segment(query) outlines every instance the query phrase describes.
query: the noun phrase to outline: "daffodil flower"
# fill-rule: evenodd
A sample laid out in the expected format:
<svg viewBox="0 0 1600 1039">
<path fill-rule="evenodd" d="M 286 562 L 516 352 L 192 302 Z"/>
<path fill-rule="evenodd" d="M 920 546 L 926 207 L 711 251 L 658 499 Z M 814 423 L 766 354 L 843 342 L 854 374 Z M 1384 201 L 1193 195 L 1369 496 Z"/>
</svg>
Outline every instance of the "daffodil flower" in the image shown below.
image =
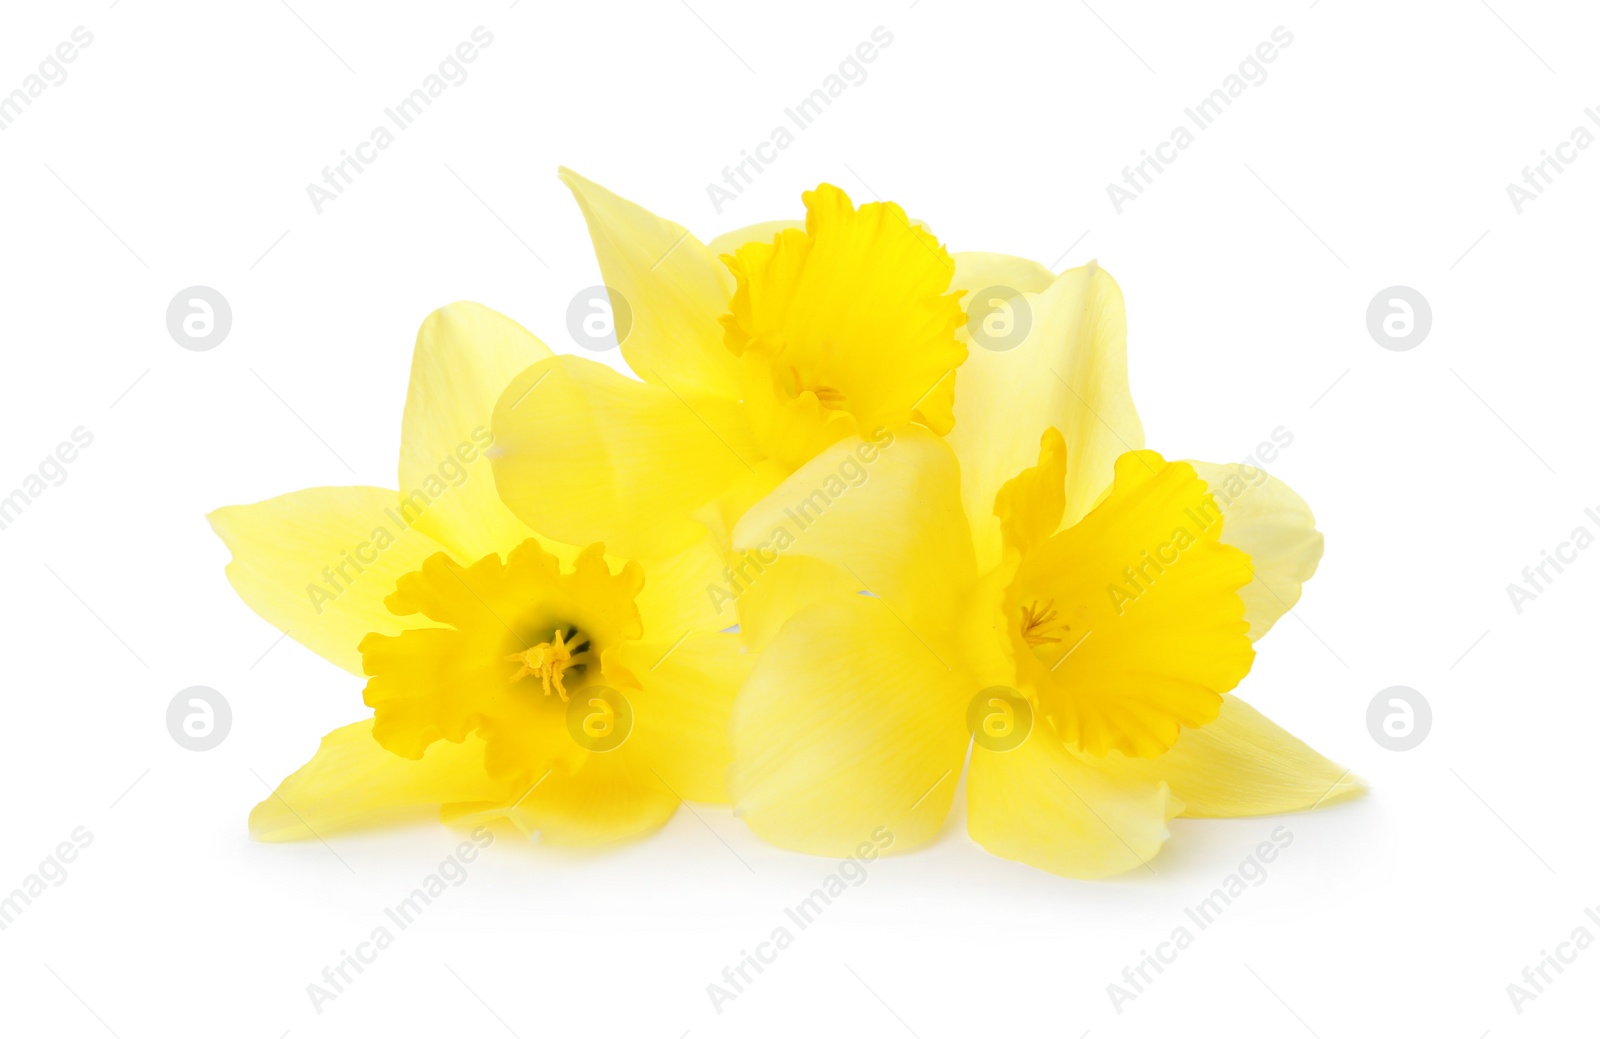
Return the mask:
<svg viewBox="0 0 1600 1039">
<path fill-rule="evenodd" d="M 619 347 L 638 380 L 584 357 L 556 356 L 519 375 L 504 392 L 494 415 L 495 468 L 506 504 L 532 528 L 578 545 L 602 538 L 623 555 L 664 557 L 710 534 L 726 550 L 729 530 L 747 508 L 828 445 L 881 428 L 914 425 L 942 435 L 952 428 L 956 370 L 968 354 L 956 331 L 966 321 L 952 280 L 957 264 L 935 237 L 892 202 L 855 205 L 843 191 L 826 183 L 805 194 L 806 221 L 762 223 L 703 243 L 686 230 L 564 169 L 562 175 L 586 217 L 606 285 L 627 303 L 633 320 Z M 757 645 L 771 633 L 763 618 L 787 614 L 800 599 L 837 587 L 829 571 L 798 558 L 764 566 L 748 597 L 710 595 L 726 625 L 741 624 L 744 637 Z"/>
<path fill-rule="evenodd" d="M 956 376 L 953 429 L 945 439 L 915 425 L 900 426 L 863 484 L 836 498 L 786 549 L 832 571 L 844 590 L 815 590 L 769 641 L 734 709 L 730 785 L 737 811 L 758 834 L 781 847 L 840 856 L 881 825 L 895 833 L 897 852 L 929 844 L 944 825 L 971 745 L 966 791 L 969 834 L 992 853 L 1067 876 L 1093 878 L 1146 867 L 1167 839 L 1171 818 L 1257 815 L 1313 808 L 1359 794 L 1362 783 L 1230 694 L 1253 664 L 1255 642 L 1294 604 L 1323 551 L 1310 511 L 1289 488 L 1257 469 L 1172 461 L 1142 448 L 1143 434 L 1127 388 L 1123 302 L 1114 281 L 1094 265 L 1057 276 L 1026 260 L 958 253 L 956 285 L 1013 287 L 1031 314 L 1031 331 L 1010 351 L 976 350 Z M 731 535 L 734 548 L 749 550 L 791 519 L 787 510 L 864 445 L 853 436 L 824 449 L 742 516 Z M 997 741 L 981 727 L 992 719 L 1017 738 Z"/>
<path fill-rule="evenodd" d="M 433 808 L 464 824 L 504 818 L 550 844 L 609 842 L 650 831 L 666 823 L 682 799 L 725 802 L 726 728 L 732 698 L 752 659 L 707 606 L 702 585 L 722 564 L 708 540 L 678 545 L 671 554 L 612 558 L 598 537 L 583 548 L 546 540 L 502 506 L 484 453 L 494 401 L 517 374 L 552 354 L 518 324 L 477 304 L 458 303 L 431 314 L 419 332 L 401 432 L 400 491 L 361 486 L 314 488 L 211 513 L 211 524 L 233 554 L 226 576 L 247 605 L 288 636 L 366 680 L 364 698 L 374 715 L 328 733 L 315 755 L 251 812 L 250 832 L 262 841 L 312 837 Z"/>
</svg>

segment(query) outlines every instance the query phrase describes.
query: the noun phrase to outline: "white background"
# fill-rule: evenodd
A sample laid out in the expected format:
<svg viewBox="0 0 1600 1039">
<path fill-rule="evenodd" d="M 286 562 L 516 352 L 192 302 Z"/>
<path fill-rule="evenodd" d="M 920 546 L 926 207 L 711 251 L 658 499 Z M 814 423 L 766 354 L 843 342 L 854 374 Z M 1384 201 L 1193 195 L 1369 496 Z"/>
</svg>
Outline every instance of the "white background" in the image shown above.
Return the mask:
<svg viewBox="0 0 1600 1039">
<path fill-rule="evenodd" d="M 80 24 L 95 41 L 0 137 L 0 296 L 5 316 L 0 493 L 9 493 L 80 424 L 95 442 L 0 538 L 4 667 L 0 890 L 18 884 L 78 825 L 94 842 L 0 937 L 0 1030 L 18 1036 L 628 1035 L 1428 1036 L 1567 1036 L 1594 1029 L 1600 948 L 1588 950 L 1518 1015 L 1505 988 L 1600 906 L 1594 814 L 1594 621 L 1600 550 L 1590 549 L 1519 615 L 1505 589 L 1600 505 L 1594 444 L 1596 148 L 1517 214 L 1505 190 L 1599 105 L 1594 14 L 1577 3 L 1079 3 L 631 4 L 156 3 L 7 4 L 0 36 L 0 92 L 10 92 Z M 1300 606 L 1265 642 L 1241 695 L 1373 784 L 1365 800 L 1286 820 L 1180 821 L 1153 870 L 1108 883 L 1074 883 L 986 855 L 967 839 L 960 807 L 934 849 L 880 862 L 720 1015 L 705 990 L 835 866 L 764 847 L 724 809 L 683 810 L 657 838 L 601 855 L 497 844 L 340 996 L 316 1014 L 306 991 L 460 840 L 440 826 L 273 847 L 247 839 L 246 812 L 333 727 L 362 716 L 359 682 L 276 633 L 233 596 L 205 512 L 315 484 L 392 484 L 414 330 L 434 307 L 465 297 L 499 308 L 565 351 L 567 301 L 600 279 L 577 207 L 554 175 L 564 163 L 708 237 L 741 224 L 799 214 L 799 192 L 822 181 L 901 202 L 954 248 L 1016 252 L 1061 269 L 1098 258 L 1125 289 L 1133 388 L 1153 447 L 1171 456 L 1236 460 L 1282 425 L 1295 439 L 1272 468 L 1315 507 L 1328 551 Z M 317 215 L 304 190 L 480 24 L 495 42 L 344 195 Z M 1282 822 L 1294 844 L 1148 991 L 1116 1012 L 1106 990 Z M 749 189 L 717 214 L 705 190 L 881 24 L 894 43 Z M 1120 216 L 1105 190 L 1280 25 L 1294 43 Z M 168 300 L 194 283 L 216 287 L 232 302 L 232 334 L 205 354 L 179 349 L 164 325 Z M 1416 287 L 1432 303 L 1432 334 L 1411 352 L 1381 350 L 1365 328 L 1368 301 L 1394 284 Z M 222 690 L 235 714 L 226 743 L 195 754 L 167 735 L 167 701 L 195 683 Z M 1431 701 L 1435 727 L 1417 750 L 1387 752 L 1366 731 L 1368 701 L 1398 683 Z"/>
</svg>

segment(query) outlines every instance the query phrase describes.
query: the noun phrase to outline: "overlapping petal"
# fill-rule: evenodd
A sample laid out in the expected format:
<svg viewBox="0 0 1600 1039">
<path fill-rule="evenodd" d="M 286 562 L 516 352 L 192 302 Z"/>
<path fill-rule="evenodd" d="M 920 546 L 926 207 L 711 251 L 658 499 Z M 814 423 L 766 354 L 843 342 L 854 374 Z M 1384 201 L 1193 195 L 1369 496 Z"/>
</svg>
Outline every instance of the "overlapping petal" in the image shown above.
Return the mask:
<svg viewBox="0 0 1600 1039">
<path fill-rule="evenodd" d="M 944 638 L 976 576 L 971 540 L 960 508 L 960 474 L 953 454 L 941 439 L 920 426 L 905 426 L 868 441 L 852 437 L 825 449 L 745 514 L 733 532 L 735 548 L 808 556 L 836 566 L 854 577 L 858 588 L 877 597 L 921 639 Z"/>
<path fill-rule="evenodd" d="M 736 611 L 724 605 L 717 597 L 716 590 L 725 579 L 724 558 L 704 536 L 684 551 L 662 560 L 651 560 L 640 563 L 646 579 L 636 598 L 645 639 L 674 641 L 687 635 L 722 631 L 738 622 Z M 613 567 L 622 565 L 620 560 L 613 560 Z"/>
<path fill-rule="evenodd" d="M 1226 465 L 1191 461 L 1198 474 L 1207 482 L 1224 516 L 1222 542 L 1238 547 L 1250 556 L 1254 579 L 1239 593 L 1244 600 L 1252 641 L 1260 638 L 1299 601 L 1304 583 L 1314 575 L 1323 552 L 1324 537 L 1317 529 L 1312 511 L 1302 498 L 1281 481 L 1258 468 L 1241 463 Z"/>
<path fill-rule="evenodd" d="M 707 247 L 712 254 L 720 258 L 734 253 L 742 246 L 748 243 L 770 241 L 782 231 L 790 229 L 804 229 L 804 220 L 788 219 L 780 219 L 761 222 L 732 230 L 712 238 Z"/>
<path fill-rule="evenodd" d="M 371 718 L 328 732 L 312 759 L 281 782 L 272 794 L 256 806 L 249 816 L 250 835 L 261 841 L 284 841 L 324 837 L 347 830 L 371 827 L 408 818 L 451 804 L 496 801 L 507 795 L 505 786 L 489 777 L 483 766 L 484 745 L 474 736 L 461 743 L 436 742 L 419 760 L 406 759 L 384 749 L 373 737 Z"/>
<path fill-rule="evenodd" d="M 734 761 L 728 783 L 738 813 L 758 835 L 779 846 L 818 855 L 848 855 L 880 826 L 889 828 L 897 851 L 923 846 L 936 836 L 949 809 L 968 742 L 963 713 L 969 682 L 892 614 L 883 602 L 857 595 L 822 602 L 796 614 L 765 649 L 735 704 L 731 728 Z"/>
<path fill-rule="evenodd" d="M 470 561 L 517 544 L 533 534 L 500 502 L 488 458 L 494 405 L 507 384 L 520 372 L 552 355 L 550 349 L 514 321 L 478 303 L 458 302 L 437 310 L 424 321 L 417 336 L 402 426 L 399 478 L 404 507 L 416 527 L 434 538 L 458 560 Z"/>
<path fill-rule="evenodd" d="M 627 643 L 620 654 L 623 664 L 639 678 L 641 688 L 630 695 L 634 712 L 633 731 L 623 748 L 640 758 L 673 793 L 689 801 L 727 803 L 726 771 L 731 761 L 728 733 L 735 697 L 757 658 L 745 650 L 737 634 L 717 633 L 670 640 Z"/>
<path fill-rule="evenodd" d="M 1204 727 L 1185 730 L 1168 753 L 1157 758 L 1124 760 L 1121 767 L 1129 774 L 1167 782 L 1187 807 L 1183 814 L 1190 817 L 1241 817 L 1302 811 L 1347 800 L 1363 793 L 1367 785 L 1350 771 L 1329 760 L 1230 693 L 1216 719 Z"/>
<path fill-rule="evenodd" d="M 552 768 L 504 803 L 464 807 L 446 814 L 447 821 L 464 826 L 474 826 L 506 820 L 532 839 L 554 846 L 584 846 L 611 843 L 647 835 L 668 823 L 681 801 L 638 755 L 611 752 L 587 754 L 573 771 Z"/>
<path fill-rule="evenodd" d="M 631 379 L 597 362 L 571 356 L 560 356 L 538 363 L 517 376 L 503 392 L 493 412 L 494 474 L 503 501 L 526 525 L 557 541 L 580 545 L 603 540 L 614 553 L 631 558 L 657 559 L 677 555 L 707 533 L 692 515 L 751 469 L 755 454 L 735 402 L 714 397 L 687 397 L 672 389 Z"/>
<path fill-rule="evenodd" d="M 1084 758 L 1067 749 L 1048 727 L 1039 724 L 1017 748 L 998 752 L 975 744 L 967 782 L 969 835 L 991 853 L 1061 875 L 1081 879 L 1096 879 L 1147 868 L 1170 835 L 1167 823 L 1183 809 L 1165 782 L 1120 768 L 1117 761 Z"/>
<path fill-rule="evenodd" d="M 1091 509 L 1110 484 L 1117 456 L 1143 446 L 1143 430 L 1127 384 L 1126 329 L 1122 293 L 1111 276 L 1094 264 L 1070 270 L 1046 282 L 1048 272 L 1035 263 L 987 254 L 959 253 L 953 287 L 968 291 L 969 313 L 972 301 L 994 287 L 1019 290 L 1010 303 L 1010 321 L 1028 321 L 1025 335 L 1016 323 L 1011 333 L 995 337 L 993 350 L 973 341 L 967 329 L 960 333 L 971 349 L 955 378 L 955 424 L 948 438 L 962 465 L 963 498 L 982 570 L 994 565 L 1001 556 L 1001 529 L 993 511 L 995 493 L 1004 482 L 1035 462 L 1040 436 L 1051 426 L 1063 433 L 1067 449 L 1066 496 L 1061 525 L 1070 526 Z"/>
<path fill-rule="evenodd" d="M 723 347 L 723 330 L 717 319 L 727 310 L 734 281 L 716 253 L 683 227 L 658 216 L 563 167 L 560 175 L 575 197 L 585 217 L 606 286 L 624 296 L 632 313 L 632 328 L 621 344 L 622 357 L 640 378 L 686 395 L 719 396 L 734 401 L 740 396 L 736 359 Z"/>
</svg>

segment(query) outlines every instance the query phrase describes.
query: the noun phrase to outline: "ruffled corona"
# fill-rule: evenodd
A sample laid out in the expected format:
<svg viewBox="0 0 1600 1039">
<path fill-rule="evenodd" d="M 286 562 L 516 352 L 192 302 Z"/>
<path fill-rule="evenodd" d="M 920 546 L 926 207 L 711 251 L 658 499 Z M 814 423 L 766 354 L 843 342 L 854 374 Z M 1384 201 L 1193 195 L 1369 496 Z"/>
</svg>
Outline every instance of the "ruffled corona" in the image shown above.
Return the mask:
<svg viewBox="0 0 1600 1039">
<path fill-rule="evenodd" d="M 954 334 L 964 321 L 957 292 L 949 291 L 954 264 L 944 247 L 892 202 L 855 206 L 842 190 L 826 183 L 802 195 L 807 211 L 805 227 L 782 230 L 769 241 L 750 241 L 723 259 L 737 281 L 728 312 L 721 317 L 727 348 L 744 361 L 746 399 L 757 413 L 751 416 L 773 453 L 798 464 L 848 432 L 863 432 L 916 420 L 943 435 L 952 425 L 953 380 L 947 377 L 967 356 Z"/>
<path fill-rule="evenodd" d="M 388 750 L 416 760 L 435 739 L 460 742 L 475 730 L 486 740 L 489 773 L 502 780 L 530 782 L 549 767 L 574 768 L 581 760 L 580 749 L 568 738 L 566 714 L 570 697 L 581 697 L 589 686 L 636 690 L 639 681 L 619 662 L 619 647 L 643 634 L 635 599 L 644 581 L 638 564 L 630 563 L 612 575 L 599 544 L 580 553 L 569 573 L 563 571 L 556 557 L 528 539 L 502 559 L 494 554 L 463 568 L 441 553 L 427 559 L 420 570 L 402 576 L 385 605 L 398 616 L 420 614 L 443 627 L 418 628 L 393 636 L 370 634 L 359 644 L 368 681 L 363 698 L 375 711 L 374 737 Z"/>
<path fill-rule="evenodd" d="M 1077 524 L 1030 546 L 1018 545 L 1017 573 L 1004 598 L 1017 665 L 1016 686 L 1033 697 L 1058 734 L 1074 749 L 1101 757 L 1112 749 L 1137 758 L 1158 756 L 1176 743 L 1182 726 L 1197 727 L 1215 719 L 1225 694 L 1246 675 L 1254 658 L 1239 590 L 1253 579 L 1247 555 L 1219 540 L 1224 523 L 1220 510 L 1191 466 L 1143 450 L 1120 457 L 1111 494 Z M 1064 478 L 1049 431 L 1039 462 L 1055 486 Z M 1061 519 L 1058 504 L 1054 516 L 1042 516 L 1035 529 L 1052 529 Z"/>
</svg>

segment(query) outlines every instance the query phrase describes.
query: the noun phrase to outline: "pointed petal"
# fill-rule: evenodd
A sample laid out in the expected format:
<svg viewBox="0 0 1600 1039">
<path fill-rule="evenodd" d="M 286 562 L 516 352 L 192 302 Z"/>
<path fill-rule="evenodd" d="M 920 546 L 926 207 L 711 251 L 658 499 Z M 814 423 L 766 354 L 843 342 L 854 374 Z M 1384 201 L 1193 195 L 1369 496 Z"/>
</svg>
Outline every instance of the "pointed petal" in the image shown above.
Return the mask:
<svg viewBox="0 0 1600 1039">
<path fill-rule="evenodd" d="M 776 636 L 787 619 L 809 606 L 828 599 L 855 593 L 861 584 L 846 571 L 822 560 L 798 554 L 783 556 L 770 552 L 744 552 L 740 560 L 730 564 L 741 578 L 739 586 L 728 586 L 735 595 L 736 617 L 742 641 L 753 650 L 760 650 Z M 761 562 L 761 555 L 776 560 L 764 566 Z"/>
<path fill-rule="evenodd" d="M 642 688 L 633 694 L 634 727 L 628 745 L 676 795 L 691 801 L 727 803 L 726 770 L 731 761 L 729 724 L 735 698 L 757 657 L 744 651 L 737 634 L 694 635 L 677 644 L 663 641 L 624 644 L 621 661 L 639 678 Z"/>
<path fill-rule="evenodd" d="M 723 330 L 717 319 L 727 310 L 732 291 L 732 276 L 713 252 L 680 225 L 662 218 L 563 167 L 560 176 L 573 193 L 585 217 L 605 283 L 626 300 L 633 316 L 632 329 L 620 345 L 624 358 L 639 377 L 685 394 L 707 394 L 735 400 L 740 396 L 735 359 L 723 344 Z"/>
<path fill-rule="evenodd" d="M 1128 388 L 1123 297 L 1113 278 L 1094 264 L 1067 271 L 1041 288 L 1038 265 L 1020 261 L 1007 264 L 984 254 L 959 254 L 953 287 L 966 290 L 968 311 L 984 304 L 984 290 L 999 287 L 1020 290 L 1010 303 L 1012 328 L 1027 320 L 1027 332 L 1011 349 L 987 349 L 962 330 L 962 340 L 972 343 L 966 363 L 956 372 L 955 425 L 948 438 L 962 464 L 964 504 L 976 538 L 980 572 L 994 566 L 1001 554 L 1001 527 L 993 511 L 998 487 L 1036 461 L 1040 434 L 1052 425 L 1064 435 L 1067 450 L 1066 499 L 1062 524 L 1069 527 L 1087 513 L 1110 483 L 1116 456 L 1143 446 L 1143 431 Z"/>
<path fill-rule="evenodd" d="M 572 356 L 559 356 L 532 366 L 511 382 L 495 407 L 492 426 L 495 441 L 494 470 L 497 487 L 507 506 L 531 528 L 557 541 L 580 545 L 603 541 L 614 554 L 641 559 L 666 558 L 681 552 L 705 535 L 705 528 L 691 515 L 749 469 L 754 449 L 740 439 L 743 421 L 734 404 L 713 398 L 686 398 L 669 389 L 632 380 L 597 362 Z"/>
<path fill-rule="evenodd" d="M 1200 728 L 1186 730 L 1168 753 L 1158 758 L 1124 761 L 1126 770 L 1150 780 L 1165 780 L 1186 804 L 1185 816 L 1216 818 L 1264 815 L 1307 810 L 1360 796 L 1368 787 L 1358 776 L 1326 758 L 1233 695 L 1227 695 L 1217 720 Z"/>
<path fill-rule="evenodd" d="M 1257 641 L 1300 600 L 1303 584 L 1314 575 L 1323 552 L 1324 536 L 1317 530 L 1311 509 L 1290 487 L 1261 470 L 1241 463 L 1226 465 L 1191 462 L 1201 477 L 1206 481 L 1223 511 L 1224 523 L 1221 540 L 1245 551 L 1250 556 L 1255 578 L 1240 593 L 1246 604 L 1245 618 L 1250 624 L 1250 638 Z"/>
<path fill-rule="evenodd" d="M 918 426 L 905 426 L 870 442 L 850 437 L 824 450 L 748 511 L 735 528 L 735 548 L 807 556 L 836 565 L 856 579 L 857 586 L 878 597 L 920 637 L 934 639 L 947 632 L 975 575 L 970 538 L 961 513 L 958 470 L 954 456 L 940 438 Z"/>
<path fill-rule="evenodd" d="M 1047 727 L 1039 724 L 1020 746 L 1001 752 L 974 745 L 967 786 L 969 834 L 990 853 L 1070 878 L 1096 879 L 1147 868 L 1169 836 L 1167 824 L 1183 807 L 1164 783 L 1125 773 L 1108 762 L 1084 758 L 1070 752 Z"/>
<path fill-rule="evenodd" d="M 306 489 L 250 505 L 228 506 L 209 513 L 208 522 L 234 555 L 225 573 L 238 594 L 263 619 L 321 656 L 355 674 L 363 675 L 358 645 L 368 632 L 390 634 L 430 624 L 425 619 L 397 617 L 383 605 L 401 575 L 417 569 L 426 557 L 440 550 L 439 544 L 407 525 L 395 491 L 369 487 L 327 487 Z"/>
<path fill-rule="evenodd" d="M 533 364 L 553 355 L 548 348 L 514 321 L 477 303 L 458 302 L 437 310 L 424 321 L 417 336 L 402 427 L 399 483 L 417 528 L 433 537 L 464 564 L 494 552 L 507 552 L 532 533 L 500 503 L 489 461 L 481 456 L 491 442 L 490 426 L 495 402 L 513 378 Z"/>
<path fill-rule="evenodd" d="M 333 730 L 324 737 L 315 755 L 250 812 L 249 826 L 253 838 L 271 842 L 319 838 L 350 829 L 365 828 L 419 814 L 418 810 L 458 802 L 474 802 L 503 798 L 505 791 L 483 771 L 483 743 L 474 735 L 461 744 L 435 743 L 420 760 L 409 760 L 386 751 L 373 739 L 371 718 Z"/>
<path fill-rule="evenodd" d="M 947 815 L 969 739 L 964 720 L 966 684 L 877 601 L 858 595 L 813 606 L 795 616 L 762 654 L 736 702 L 732 723 L 734 761 L 728 783 L 739 813 L 759 836 L 782 847 L 817 855 L 850 855 L 880 827 L 892 833 L 896 850 L 909 850 L 933 841 Z"/>
</svg>

